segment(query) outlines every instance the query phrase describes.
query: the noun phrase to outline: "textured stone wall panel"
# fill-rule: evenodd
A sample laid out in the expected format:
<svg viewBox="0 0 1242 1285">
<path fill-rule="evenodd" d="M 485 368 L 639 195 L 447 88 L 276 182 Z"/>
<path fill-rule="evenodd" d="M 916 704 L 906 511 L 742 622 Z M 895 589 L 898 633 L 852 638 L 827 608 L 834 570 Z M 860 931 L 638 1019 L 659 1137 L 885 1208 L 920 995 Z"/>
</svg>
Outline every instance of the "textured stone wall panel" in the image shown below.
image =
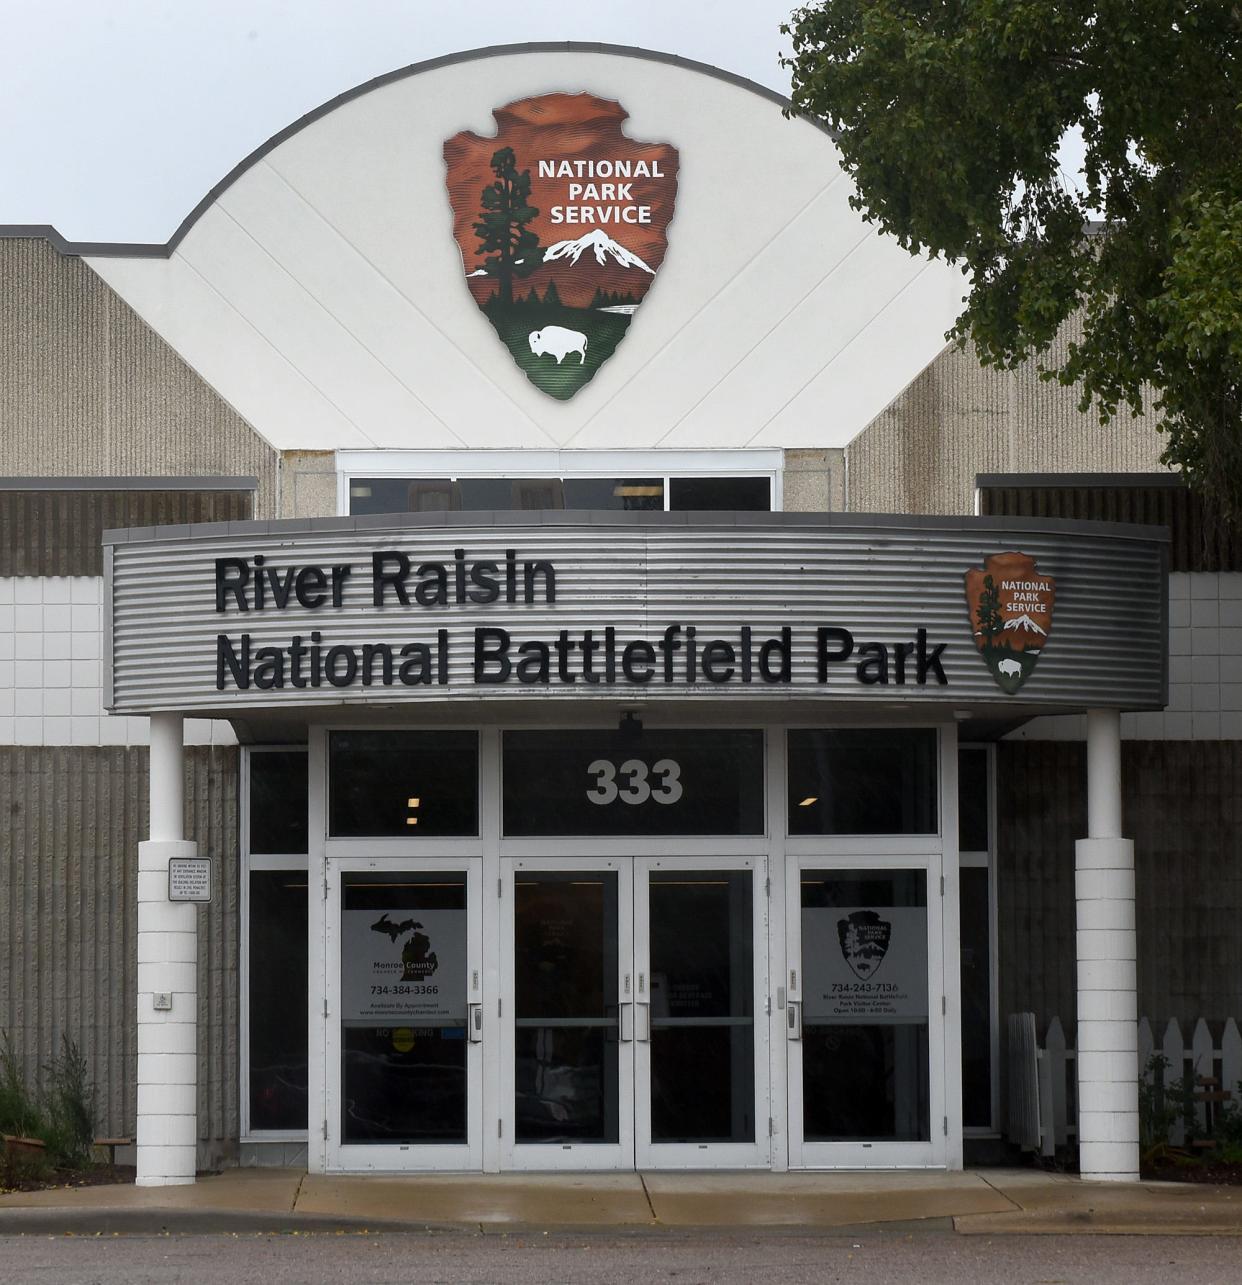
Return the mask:
<svg viewBox="0 0 1242 1285">
<path fill-rule="evenodd" d="M 1231 1016 L 1242 1020 L 1242 745 L 1236 741 L 1132 741 L 1123 743 L 1124 834 L 1135 841 L 1139 1011 L 1161 1027 L 1173 1016 L 1187 1030 L 1199 1016 L 1218 1023 Z M 998 923 L 1000 1012 L 1034 1011 L 1041 1031 L 1052 1016 L 1059 1016 L 1070 1033 L 1076 1020 L 1074 842 L 1086 834 L 1086 749 L 1081 742 L 1033 741 L 998 744 Z"/>
<path fill-rule="evenodd" d="M 42 1085 L 46 1064 L 68 1036 L 86 1054 L 97 1093 L 98 1127 L 105 1134 L 132 1136 L 136 1120 L 136 844 L 148 833 L 148 753 L 141 747 L 0 747 L 0 812 L 9 824 L 0 828 L 0 1020 L 29 1084 Z M 199 911 L 199 1130 L 215 1153 L 238 1132 L 238 753 L 235 748 L 197 747 L 187 749 L 187 832 L 215 862 L 212 906 Z"/>
<path fill-rule="evenodd" d="M 958 515 L 974 513 L 975 475 L 992 472 L 1148 472 L 1158 470 L 1162 441 L 1150 411 L 1136 419 L 1126 411 L 1105 427 L 1094 413 L 1078 411 L 1078 392 L 1041 379 L 1033 361 L 1010 373 L 983 368 L 971 351 L 948 347 L 846 449 L 848 472 L 848 509 L 853 512 L 889 512 Z M 1067 344 L 1081 331 L 1076 318 L 1064 327 L 1045 363 L 1054 364 L 1063 358 Z"/>
<path fill-rule="evenodd" d="M 0 437 L 5 447 L 0 476 L 257 476 L 259 517 L 277 516 L 278 454 L 80 259 L 61 256 L 40 239 L 0 239 Z"/>
</svg>

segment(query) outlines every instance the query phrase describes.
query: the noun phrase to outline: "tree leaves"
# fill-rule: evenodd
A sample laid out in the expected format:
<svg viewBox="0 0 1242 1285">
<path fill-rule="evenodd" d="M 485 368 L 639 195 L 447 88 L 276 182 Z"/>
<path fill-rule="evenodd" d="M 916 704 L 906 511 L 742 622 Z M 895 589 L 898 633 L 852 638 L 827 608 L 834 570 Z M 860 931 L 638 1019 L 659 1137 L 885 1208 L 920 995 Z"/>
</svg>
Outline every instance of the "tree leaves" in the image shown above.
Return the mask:
<svg viewBox="0 0 1242 1285">
<path fill-rule="evenodd" d="M 1242 514 L 1242 6 L 1231 0 L 1186 4 L 1162 0 L 827 0 L 797 10 L 784 30 L 792 39 L 793 106 L 833 129 L 844 167 L 857 183 L 856 208 L 909 251 L 943 257 L 968 273 L 971 293 L 951 337 L 973 341 L 983 363 L 1006 368 L 1047 353 L 1065 320 L 1081 310 L 1083 337 L 1046 376 L 1077 385 L 1105 422 L 1124 408 L 1155 407 L 1166 438 L 1164 462 L 1181 470 L 1231 520 Z M 1061 174 L 1057 149 L 1069 129 L 1081 129 L 1086 153 L 1082 176 Z"/>
</svg>

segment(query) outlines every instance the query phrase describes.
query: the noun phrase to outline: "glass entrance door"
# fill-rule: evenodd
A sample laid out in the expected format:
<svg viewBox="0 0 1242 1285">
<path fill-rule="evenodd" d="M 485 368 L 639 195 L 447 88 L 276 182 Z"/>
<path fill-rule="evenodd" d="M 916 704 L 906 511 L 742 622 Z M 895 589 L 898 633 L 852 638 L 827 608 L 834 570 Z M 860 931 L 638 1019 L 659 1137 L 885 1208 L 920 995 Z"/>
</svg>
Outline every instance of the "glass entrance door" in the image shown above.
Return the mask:
<svg viewBox="0 0 1242 1285">
<path fill-rule="evenodd" d="M 708 858 L 645 859 L 636 862 L 635 933 L 637 988 L 634 1049 L 636 1065 L 636 1161 L 638 1168 L 767 1167 L 769 1163 L 767 1017 L 765 1013 L 767 919 L 765 894 L 755 875 L 763 866 L 748 858 Z"/>
<path fill-rule="evenodd" d="M 501 1131 L 504 1166 L 523 1169 L 741 1166 L 769 1164 L 766 1021 L 764 1010 L 766 901 L 756 893 L 756 860 L 748 858 L 534 860 L 508 861 L 505 882 L 513 913 L 505 917 L 504 956 L 512 960 L 511 985 L 505 993 Z"/>
<path fill-rule="evenodd" d="M 790 1165 L 799 1167 L 927 1166 L 944 1163 L 943 1024 L 941 1020 L 939 913 L 930 916 L 928 866 L 893 858 L 870 858 L 844 865 L 812 858 L 790 859 L 786 912 L 787 965 L 784 1032 L 788 1041 Z"/>
<path fill-rule="evenodd" d="M 502 1001 L 503 1056 L 500 1126 L 503 1165 L 509 1169 L 589 1169 L 630 1167 L 633 1154 L 633 1043 L 635 987 L 632 941 L 632 863 L 622 860 L 548 859 L 507 862 L 502 895 L 511 912 L 501 916 L 505 932 L 501 957 L 510 961 Z"/>
<path fill-rule="evenodd" d="M 328 1138 L 330 1167 L 346 1170 L 478 1169 L 481 1165 L 483 1015 L 481 983 L 480 860 L 467 858 L 440 863 L 434 860 L 336 860 L 329 862 L 329 943 Z"/>
</svg>

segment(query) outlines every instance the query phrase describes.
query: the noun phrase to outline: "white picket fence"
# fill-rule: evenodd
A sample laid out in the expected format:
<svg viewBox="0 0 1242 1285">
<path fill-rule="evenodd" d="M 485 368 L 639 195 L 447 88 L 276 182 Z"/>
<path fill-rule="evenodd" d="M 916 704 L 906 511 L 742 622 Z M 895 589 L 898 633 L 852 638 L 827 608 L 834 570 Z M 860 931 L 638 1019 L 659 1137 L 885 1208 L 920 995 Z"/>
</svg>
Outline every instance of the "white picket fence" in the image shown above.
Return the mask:
<svg viewBox="0 0 1242 1285">
<path fill-rule="evenodd" d="M 1008 1091 L 1007 1136 L 1024 1150 L 1050 1156 L 1076 1136 L 1076 1051 L 1068 1043 L 1059 1017 L 1051 1019 L 1041 1045 L 1038 1039 L 1034 1013 L 1015 1013 L 1008 1016 Z M 1170 1065 L 1163 1071 L 1163 1083 L 1188 1078 L 1195 1085 L 1208 1080 L 1237 1096 L 1242 1074 L 1242 1033 L 1233 1017 L 1224 1022 L 1219 1048 L 1215 1045 L 1209 1024 L 1201 1017 L 1195 1024 L 1188 1044 L 1177 1021 L 1170 1018 L 1157 1045 L 1150 1020 L 1141 1018 L 1138 1030 L 1138 1073 L 1150 1080 L 1147 1068 L 1153 1054 L 1162 1053 Z M 1199 1100 L 1195 1106 L 1201 1132 L 1208 1128 L 1208 1113 L 1219 1105 Z M 1180 1146 L 1185 1140 L 1184 1123 L 1179 1119 L 1170 1131 L 1169 1142 Z"/>
</svg>

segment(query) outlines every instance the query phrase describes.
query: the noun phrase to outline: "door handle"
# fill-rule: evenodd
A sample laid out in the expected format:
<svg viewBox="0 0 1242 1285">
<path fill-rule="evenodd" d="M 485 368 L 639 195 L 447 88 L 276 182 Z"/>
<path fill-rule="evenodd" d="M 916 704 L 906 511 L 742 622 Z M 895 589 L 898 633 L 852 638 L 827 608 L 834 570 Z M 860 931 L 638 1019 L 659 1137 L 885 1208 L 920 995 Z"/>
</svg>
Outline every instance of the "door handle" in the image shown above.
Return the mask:
<svg viewBox="0 0 1242 1285">
<path fill-rule="evenodd" d="M 636 1013 L 636 1024 L 635 1039 L 639 1042 L 649 1043 L 651 1038 L 650 1004 L 640 1002 L 635 1005 Z"/>
<path fill-rule="evenodd" d="M 787 1010 L 787 1023 L 788 1039 L 793 1040 L 802 1040 L 802 1001 L 789 1000 Z"/>
<path fill-rule="evenodd" d="M 467 1022 L 467 1028 L 469 1043 L 482 1043 L 483 1035 L 483 1012 L 481 1003 L 472 1003 L 468 1005 Z"/>
<path fill-rule="evenodd" d="M 619 1015 L 619 1042 L 626 1043 L 633 1041 L 633 1003 L 625 1002 L 618 1005 Z"/>
</svg>

